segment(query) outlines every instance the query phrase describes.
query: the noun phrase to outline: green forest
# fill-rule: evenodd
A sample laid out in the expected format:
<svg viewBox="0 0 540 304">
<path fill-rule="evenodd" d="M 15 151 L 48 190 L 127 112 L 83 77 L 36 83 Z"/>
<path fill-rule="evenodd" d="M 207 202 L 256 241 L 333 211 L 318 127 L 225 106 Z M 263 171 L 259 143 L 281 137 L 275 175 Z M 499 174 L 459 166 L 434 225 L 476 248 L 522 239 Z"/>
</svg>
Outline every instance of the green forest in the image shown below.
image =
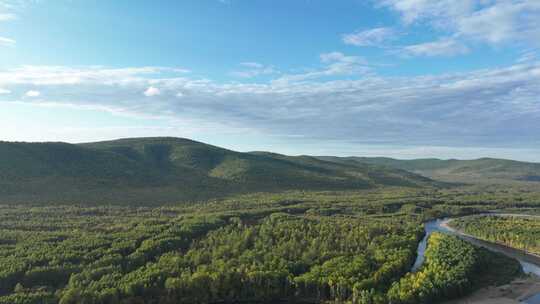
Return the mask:
<svg viewBox="0 0 540 304">
<path fill-rule="evenodd" d="M 0 0 L 0 304 L 540 304 L 540 0 L 16 0 Z"/>
<path fill-rule="evenodd" d="M 487 241 L 499 243 L 539 255 L 540 255 L 540 220 L 537 218 L 532 218 L 513 216 L 488 216 L 473 216 L 457 219 L 451 222 L 452 226 L 466 233 Z"/>
<path fill-rule="evenodd" d="M 444 299 L 448 299 L 464 295 L 475 288 L 481 286 L 485 278 L 502 279 L 499 283 L 504 283 L 504 279 L 518 274 L 522 271 L 518 262 L 499 255 L 482 248 L 476 247 L 456 237 L 434 232 L 430 237 L 425 255 L 426 259 L 422 268 L 417 272 L 408 274 L 393 285 L 388 294 L 388 299 L 393 303 L 431 303 Z"/>
<path fill-rule="evenodd" d="M 505 192 L 485 189 L 480 192 L 476 188 L 440 190 L 397 188 L 391 189 L 350 192 L 341 191 L 317 192 L 296 191 L 283 193 L 243 195 L 227 199 L 160 207 L 82 206 L 25 206 L 3 205 L 0 209 L 0 304 L 87 303 L 366 303 L 431 303 L 435 300 L 458 297 L 484 285 L 505 282 L 521 274 L 518 263 L 502 256 L 491 254 L 450 236 L 433 234 L 430 238 L 425 263 L 418 272 L 410 273 L 418 244 L 424 235 L 423 222 L 437 217 L 465 215 L 484 211 L 495 206 L 506 209 L 534 210 L 539 206 L 536 193 L 524 190 Z"/>
<path fill-rule="evenodd" d="M 101 205 L 150 206 L 174 205 L 179 202 L 202 202 L 234 196 L 261 192 L 308 191 L 350 191 L 373 190 L 391 187 L 405 187 L 425 191 L 436 189 L 448 189 L 475 180 L 504 182 L 506 186 L 497 188 L 484 184 L 482 189 L 473 191 L 484 196 L 497 192 L 511 191 L 517 203 L 527 199 L 529 189 L 538 189 L 538 184 L 534 182 L 540 175 L 539 164 L 492 159 L 482 159 L 470 161 L 445 161 L 432 159 L 404 161 L 380 158 L 355 158 L 291 156 L 267 152 L 238 152 L 183 138 L 156 137 L 152 138 L 135 138 L 85 144 L 0 142 L 0 204 L 22 204 L 63 205 L 80 204 L 97 206 Z M 507 192 L 502 197 L 491 195 L 491 199 L 499 200 L 508 196 Z M 520 187 L 519 193 L 512 191 L 516 187 Z M 479 203 L 491 203 L 480 198 Z"/>
</svg>

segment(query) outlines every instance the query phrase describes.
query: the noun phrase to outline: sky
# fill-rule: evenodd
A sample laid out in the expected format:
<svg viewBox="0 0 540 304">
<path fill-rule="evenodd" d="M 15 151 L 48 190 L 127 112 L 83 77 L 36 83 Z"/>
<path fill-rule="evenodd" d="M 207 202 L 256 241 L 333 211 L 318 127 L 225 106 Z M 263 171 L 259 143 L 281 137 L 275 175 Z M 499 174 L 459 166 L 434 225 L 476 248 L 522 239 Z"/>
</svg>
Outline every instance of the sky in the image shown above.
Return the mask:
<svg viewBox="0 0 540 304">
<path fill-rule="evenodd" d="M 185 137 L 239 151 L 264 150 L 295 155 L 382 156 L 401 158 L 461 158 L 497 157 L 540 162 L 540 0 L 191 0 L 174 1 L 110 0 L 0 0 L 0 141 L 63 141 L 75 143 L 130 137 L 159 136 Z"/>
</svg>

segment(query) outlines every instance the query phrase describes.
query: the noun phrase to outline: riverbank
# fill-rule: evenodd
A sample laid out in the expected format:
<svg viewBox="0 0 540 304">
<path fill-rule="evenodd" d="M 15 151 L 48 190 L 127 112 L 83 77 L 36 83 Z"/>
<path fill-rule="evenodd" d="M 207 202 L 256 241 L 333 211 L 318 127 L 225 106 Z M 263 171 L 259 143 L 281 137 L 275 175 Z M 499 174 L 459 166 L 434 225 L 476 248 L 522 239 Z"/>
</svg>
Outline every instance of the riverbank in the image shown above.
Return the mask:
<svg viewBox="0 0 540 304">
<path fill-rule="evenodd" d="M 540 272 L 534 271 L 537 267 L 525 265 L 523 259 L 535 265 L 540 265 L 540 256 L 502 244 L 484 241 L 450 226 L 451 219 L 443 219 L 439 224 L 441 228 L 454 234 L 462 237 L 478 245 L 493 249 L 520 260 L 524 271 L 531 273 L 525 278 L 519 278 L 512 281 L 511 283 L 499 286 L 492 286 L 481 289 L 464 298 L 443 303 L 446 304 L 456 304 L 460 303 L 467 304 L 525 304 L 540 304 Z M 497 216 L 517 216 L 514 214 L 504 215 L 500 214 Z"/>
<path fill-rule="evenodd" d="M 535 295 L 540 293 L 540 277 L 534 276 L 529 276 L 525 278 L 519 278 L 506 285 L 486 287 L 479 290 L 466 297 L 442 303 L 443 304 L 523 304 L 523 301 Z"/>
<path fill-rule="evenodd" d="M 442 227 L 456 234 L 480 241 L 498 245 L 498 246 L 506 248 L 510 250 L 515 250 L 524 254 L 537 258 L 540 263 L 540 255 L 522 249 L 511 247 L 504 243 L 500 242 L 496 242 L 484 240 L 472 235 L 466 233 L 462 231 L 451 226 L 450 223 L 453 219 L 449 218 L 445 219 L 441 222 L 441 227 Z M 512 214 L 497 214 L 493 216 L 514 216 L 529 217 L 540 218 L 539 216 L 520 215 Z"/>
</svg>

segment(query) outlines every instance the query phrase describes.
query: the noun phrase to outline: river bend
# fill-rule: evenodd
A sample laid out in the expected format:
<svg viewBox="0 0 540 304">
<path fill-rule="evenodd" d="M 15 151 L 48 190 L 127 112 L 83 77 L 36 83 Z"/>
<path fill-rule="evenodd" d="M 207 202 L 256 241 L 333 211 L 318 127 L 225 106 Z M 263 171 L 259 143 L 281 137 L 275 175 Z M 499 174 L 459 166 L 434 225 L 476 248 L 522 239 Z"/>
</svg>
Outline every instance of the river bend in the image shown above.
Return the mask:
<svg viewBox="0 0 540 304">
<path fill-rule="evenodd" d="M 455 235 L 466 241 L 475 245 L 480 246 L 492 251 L 498 252 L 515 259 L 521 264 L 522 268 L 525 273 L 535 275 L 540 277 L 540 257 L 536 255 L 526 253 L 523 251 L 498 244 L 480 240 L 469 235 L 464 234 L 448 226 L 448 222 L 453 219 L 444 218 L 425 222 L 425 236 L 419 244 L 417 252 L 417 258 L 413 266 L 412 271 L 417 271 L 423 263 L 425 258 L 424 254 L 426 249 L 428 237 L 434 232 L 440 232 Z M 524 301 L 525 304 L 540 304 L 540 294 L 538 294 Z M 517 215 L 511 214 L 489 214 L 496 216 L 529 216 L 522 214 Z"/>
</svg>

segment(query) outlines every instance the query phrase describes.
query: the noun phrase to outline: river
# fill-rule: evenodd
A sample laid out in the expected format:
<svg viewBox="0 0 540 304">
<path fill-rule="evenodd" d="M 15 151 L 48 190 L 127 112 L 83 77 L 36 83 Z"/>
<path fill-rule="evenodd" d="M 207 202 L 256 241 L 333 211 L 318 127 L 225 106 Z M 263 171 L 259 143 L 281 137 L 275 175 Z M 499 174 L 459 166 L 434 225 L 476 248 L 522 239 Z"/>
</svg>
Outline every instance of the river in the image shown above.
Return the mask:
<svg viewBox="0 0 540 304">
<path fill-rule="evenodd" d="M 480 240 L 464 234 L 449 227 L 448 227 L 447 223 L 452 219 L 448 219 L 438 219 L 426 222 L 425 227 L 426 235 L 420 243 L 417 251 L 418 253 L 417 258 L 413 266 L 412 271 L 416 271 L 423 263 L 425 258 L 424 254 L 426 249 L 428 237 L 434 232 L 440 232 L 455 235 L 475 245 L 483 247 L 490 250 L 504 254 L 519 261 L 524 272 L 528 274 L 532 274 L 540 277 L 540 257 L 522 252 L 523 251 L 497 244 Z M 540 294 L 538 294 L 524 301 L 525 304 L 540 304 Z M 498 214 L 498 216 L 511 216 L 504 214 Z M 518 215 L 522 217 L 527 215 Z"/>
</svg>

